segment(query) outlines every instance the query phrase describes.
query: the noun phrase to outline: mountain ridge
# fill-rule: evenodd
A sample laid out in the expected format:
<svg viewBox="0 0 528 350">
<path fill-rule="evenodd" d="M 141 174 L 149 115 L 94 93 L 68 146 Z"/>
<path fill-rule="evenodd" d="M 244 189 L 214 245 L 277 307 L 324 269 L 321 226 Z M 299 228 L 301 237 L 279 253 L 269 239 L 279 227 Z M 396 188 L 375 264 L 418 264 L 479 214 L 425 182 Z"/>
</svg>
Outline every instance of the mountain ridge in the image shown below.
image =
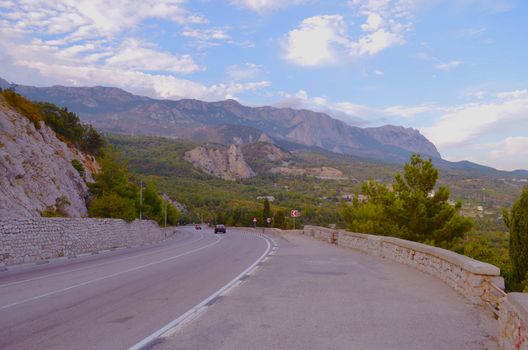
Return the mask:
<svg viewBox="0 0 528 350">
<path fill-rule="evenodd" d="M 133 135 L 142 135 L 176 137 L 202 141 L 220 142 L 226 145 L 232 143 L 234 138 L 238 138 L 247 143 L 263 137 L 270 140 L 295 143 L 308 147 L 313 146 L 339 153 L 400 162 L 406 161 L 411 153 L 417 153 L 434 158 L 442 158 L 436 147 L 415 129 L 388 125 L 375 128 L 361 128 L 349 125 L 324 113 L 305 109 L 279 108 L 271 106 L 253 107 L 245 106 L 234 100 L 209 102 L 192 99 L 170 100 L 161 100 L 135 95 L 119 88 L 98 86 L 92 87 L 70 87 L 59 85 L 48 87 L 37 87 L 21 85 L 12 85 L 3 79 L 0 83 L 3 87 L 15 86 L 16 91 L 33 100 L 47 101 L 66 107 L 80 115 L 83 120 L 104 131 Z"/>
</svg>

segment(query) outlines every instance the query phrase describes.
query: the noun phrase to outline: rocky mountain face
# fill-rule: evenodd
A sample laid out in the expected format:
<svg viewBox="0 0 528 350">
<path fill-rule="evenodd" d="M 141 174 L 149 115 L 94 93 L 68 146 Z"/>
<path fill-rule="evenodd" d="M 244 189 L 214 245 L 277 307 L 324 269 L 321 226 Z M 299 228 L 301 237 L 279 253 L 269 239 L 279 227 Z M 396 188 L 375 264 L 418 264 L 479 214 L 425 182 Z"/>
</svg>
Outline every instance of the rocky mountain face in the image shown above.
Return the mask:
<svg viewBox="0 0 528 350">
<path fill-rule="evenodd" d="M 87 216 L 86 200 L 89 194 L 86 182 L 93 181 L 91 174 L 98 166 L 94 159 L 69 146 L 57 138 L 54 132 L 42 122 L 39 130 L 27 118 L 10 108 L 0 96 L 0 217 L 21 217 L 40 216 L 42 212 L 47 211 L 57 212 L 70 217 L 78 217 Z M 84 165 L 84 177 L 71 165 L 74 159 Z"/>
<path fill-rule="evenodd" d="M 436 158 L 442 158 L 434 145 L 421 134 L 418 130 L 410 128 L 405 128 L 401 126 L 386 125 L 381 127 L 371 128 L 366 128 L 364 129 L 367 134 L 379 142 L 385 145 L 392 145 L 413 152 L 420 150 L 421 154 L 430 156 Z"/>
<path fill-rule="evenodd" d="M 435 158 L 441 158 L 435 146 L 416 130 L 392 126 L 365 129 L 348 125 L 323 113 L 287 108 L 261 107 L 250 107 L 244 106 L 233 100 L 214 102 L 206 102 L 189 99 L 177 100 L 158 100 L 134 95 L 120 89 L 104 87 L 34 87 L 17 85 L 15 90 L 33 100 L 48 101 L 68 108 L 81 116 L 82 120 L 103 131 L 133 135 L 146 135 L 176 137 L 202 141 L 230 144 L 238 137 L 245 143 L 260 140 L 277 143 L 285 147 L 296 145 L 319 148 L 333 152 L 396 162 L 407 161 L 410 153 L 415 152 Z"/>
<path fill-rule="evenodd" d="M 206 145 L 195 148 L 185 153 L 184 159 L 192 164 L 196 168 L 210 175 L 221 178 L 225 180 L 232 180 L 248 178 L 255 176 L 255 173 L 245 161 L 243 155 L 241 148 L 240 143 L 235 143 L 226 148 L 221 145 Z"/>
</svg>

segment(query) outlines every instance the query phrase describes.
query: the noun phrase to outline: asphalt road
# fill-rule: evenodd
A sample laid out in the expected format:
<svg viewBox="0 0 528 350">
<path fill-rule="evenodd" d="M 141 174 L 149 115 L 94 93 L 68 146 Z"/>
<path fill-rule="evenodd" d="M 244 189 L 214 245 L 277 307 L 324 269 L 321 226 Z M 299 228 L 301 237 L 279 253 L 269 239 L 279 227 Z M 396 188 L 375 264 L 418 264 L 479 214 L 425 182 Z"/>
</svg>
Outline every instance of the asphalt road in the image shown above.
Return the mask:
<svg viewBox="0 0 528 350">
<path fill-rule="evenodd" d="M 269 245 L 266 240 L 253 234 L 230 231 L 225 235 L 215 235 L 208 229 L 199 231 L 187 226 L 176 237 L 154 245 L 126 249 L 47 264 L 21 268 L 0 272 L 0 349 L 127 349 L 183 314 L 234 279 L 268 251 Z"/>
<path fill-rule="evenodd" d="M 176 328 L 160 339 L 154 350 L 201 349 L 228 350 L 237 349 L 270 350 L 340 349 L 344 350 L 363 349 L 433 349 L 469 349 L 473 350 L 497 349 L 497 321 L 480 309 L 466 303 L 462 297 L 438 279 L 405 266 L 356 251 L 338 247 L 298 235 L 277 236 L 278 249 L 271 259 L 266 259 L 256 273 L 243 281 L 241 285 L 209 307 L 191 321 Z"/>
<path fill-rule="evenodd" d="M 176 237 L 155 245 L 127 249 L 60 262 L 0 272 L 0 349 L 145 349 L 164 350 L 187 349 L 191 350 L 224 349 L 278 350 L 335 349 L 496 349 L 497 322 L 481 310 L 467 304 L 461 296 L 437 279 L 402 265 L 298 235 L 264 236 L 229 228 L 227 235 L 215 235 L 209 230 L 195 231 L 193 227 L 186 227 Z"/>
</svg>

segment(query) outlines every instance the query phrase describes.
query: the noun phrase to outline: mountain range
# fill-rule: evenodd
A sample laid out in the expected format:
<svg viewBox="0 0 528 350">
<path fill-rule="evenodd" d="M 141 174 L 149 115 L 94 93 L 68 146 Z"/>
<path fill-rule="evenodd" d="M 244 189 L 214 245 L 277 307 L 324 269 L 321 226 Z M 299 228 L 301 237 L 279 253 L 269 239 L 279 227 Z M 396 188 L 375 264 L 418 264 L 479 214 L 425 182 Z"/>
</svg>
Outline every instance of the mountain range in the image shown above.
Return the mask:
<svg viewBox="0 0 528 350">
<path fill-rule="evenodd" d="M 63 86 L 37 87 L 11 84 L 0 78 L 0 87 L 14 87 L 17 92 L 33 100 L 51 102 L 60 106 L 64 106 L 78 114 L 84 122 L 89 123 L 103 131 L 124 134 L 175 137 L 201 141 L 215 142 L 229 144 L 235 139 L 248 143 L 259 140 L 277 143 L 287 148 L 304 147 L 314 147 L 338 153 L 390 161 L 401 162 L 407 160 L 410 153 L 414 152 L 435 158 L 442 158 L 434 145 L 416 130 L 390 125 L 374 128 L 361 128 L 349 125 L 326 114 L 305 110 L 298 110 L 290 108 L 260 107 L 250 107 L 242 105 L 234 100 L 207 102 L 189 99 L 176 100 L 160 100 L 134 95 L 118 88 L 108 87 L 67 87 Z"/>
<path fill-rule="evenodd" d="M 72 87 L 62 86 L 40 87 L 12 84 L 0 78 L 0 87 L 5 88 L 11 87 L 31 100 L 51 102 L 61 107 L 65 107 L 78 114 L 84 123 L 89 123 L 98 129 L 105 132 L 128 135 L 161 136 L 228 145 L 237 142 L 248 143 L 259 141 L 274 143 L 289 151 L 301 149 L 311 149 L 398 164 L 402 164 L 409 160 L 410 153 L 418 153 L 424 156 L 433 158 L 436 165 L 443 168 L 490 172 L 494 173 L 495 169 L 468 162 L 451 162 L 443 160 L 435 145 L 415 129 L 392 125 L 370 128 L 362 128 L 349 125 L 324 113 L 301 109 L 245 106 L 234 100 L 211 102 L 190 99 L 172 100 L 161 100 L 132 94 L 119 88 L 98 86 L 92 87 Z M 528 176 L 528 172 L 523 170 L 512 173 L 518 176 Z"/>
</svg>

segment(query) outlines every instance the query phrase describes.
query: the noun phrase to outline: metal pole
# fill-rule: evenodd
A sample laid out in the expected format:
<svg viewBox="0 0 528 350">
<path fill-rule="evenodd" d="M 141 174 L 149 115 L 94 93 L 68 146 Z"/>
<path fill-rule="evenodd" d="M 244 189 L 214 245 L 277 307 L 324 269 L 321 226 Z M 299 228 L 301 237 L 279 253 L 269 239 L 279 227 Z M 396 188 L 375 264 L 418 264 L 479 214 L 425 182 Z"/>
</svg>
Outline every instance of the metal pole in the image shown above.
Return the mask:
<svg viewBox="0 0 528 350">
<path fill-rule="evenodd" d="M 140 181 L 140 211 L 139 220 L 142 220 L 142 195 L 143 183 L 144 182 Z"/>
</svg>

